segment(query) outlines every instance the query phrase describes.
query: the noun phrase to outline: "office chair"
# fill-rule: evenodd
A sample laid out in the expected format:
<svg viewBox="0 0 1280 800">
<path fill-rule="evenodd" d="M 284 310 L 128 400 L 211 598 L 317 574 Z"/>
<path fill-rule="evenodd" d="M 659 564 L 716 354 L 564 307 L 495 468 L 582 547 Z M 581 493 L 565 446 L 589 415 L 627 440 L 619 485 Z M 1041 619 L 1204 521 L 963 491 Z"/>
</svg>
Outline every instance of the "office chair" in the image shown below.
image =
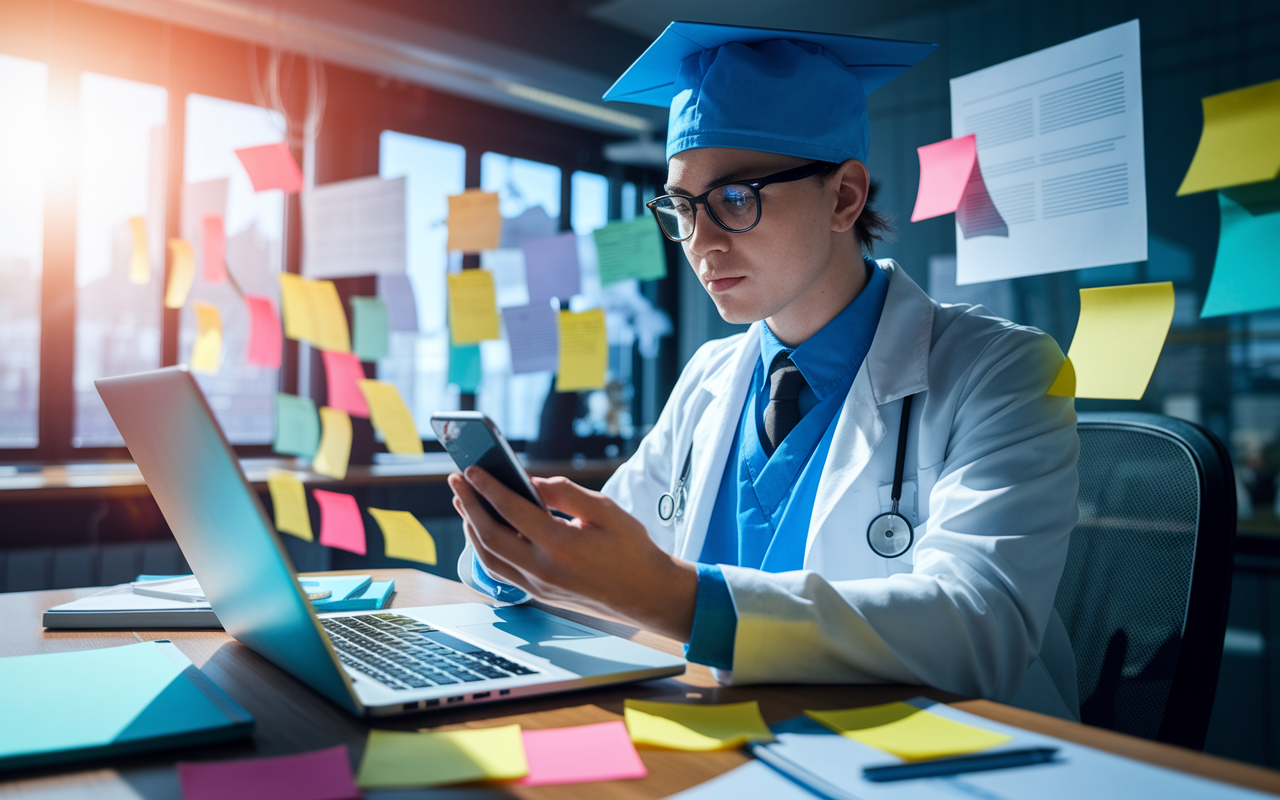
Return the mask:
<svg viewBox="0 0 1280 800">
<path fill-rule="evenodd" d="M 1231 586 L 1236 519 L 1234 473 L 1223 443 L 1202 427 L 1179 419 L 1148 413 L 1080 413 L 1079 521 L 1072 534 L 1066 567 L 1054 603 L 1066 626 L 1075 652 L 1082 722 L 1197 750 L 1203 747 L 1218 680 Z"/>
</svg>

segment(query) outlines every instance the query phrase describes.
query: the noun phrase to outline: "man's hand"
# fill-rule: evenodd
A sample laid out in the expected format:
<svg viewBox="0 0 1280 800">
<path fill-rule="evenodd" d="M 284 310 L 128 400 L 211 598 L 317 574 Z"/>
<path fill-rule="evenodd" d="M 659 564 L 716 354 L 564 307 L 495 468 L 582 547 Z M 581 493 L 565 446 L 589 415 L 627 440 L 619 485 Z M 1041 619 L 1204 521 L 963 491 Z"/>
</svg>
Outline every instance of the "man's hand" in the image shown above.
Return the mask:
<svg viewBox="0 0 1280 800">
<path fill-rule="evenodd" d="M 449 484 L 454 493 L 454 506 L 463 517 L 465 533 L 482 565 L 493 578 L 516 585 L 544 602 L 571 601 L 623 618 L 638 625 L 681 641 L 689 641 L 698 586 L 695 566 L 665 553 L 652 541 L 643 525 L 601 493 L 585 489 L 564 478 L 532 479 L 545 505 L 575 518 L 569 521 L 552 515 L 511 491 L 483 470 L 472 466 L 464 474 L 450 474 Z M 482 495 L 511 527 L 487 512 L 480 500 Z"/>
</svg>

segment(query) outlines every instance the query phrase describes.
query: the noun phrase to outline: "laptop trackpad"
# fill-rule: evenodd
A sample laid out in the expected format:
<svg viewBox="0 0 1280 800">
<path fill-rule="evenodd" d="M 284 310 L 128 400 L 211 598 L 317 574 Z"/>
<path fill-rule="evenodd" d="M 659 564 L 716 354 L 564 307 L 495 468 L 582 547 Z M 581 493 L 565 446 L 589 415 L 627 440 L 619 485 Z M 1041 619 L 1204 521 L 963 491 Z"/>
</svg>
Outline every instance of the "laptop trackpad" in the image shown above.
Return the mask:
<svg viewBox="0 0 1280 800">
<path fill-rule="evenodd" d="M 561 623 L 546 614 L 511 614 L 512 619 L 503 622 L 461 626 L 458 630 L 479 639 L 538 658 L 545 659 L 558 667 L 585 677 L 669 666 L 674 659 L 667 655 L 616 637 L 592 631 L 584 627 Z"/>
</svg>

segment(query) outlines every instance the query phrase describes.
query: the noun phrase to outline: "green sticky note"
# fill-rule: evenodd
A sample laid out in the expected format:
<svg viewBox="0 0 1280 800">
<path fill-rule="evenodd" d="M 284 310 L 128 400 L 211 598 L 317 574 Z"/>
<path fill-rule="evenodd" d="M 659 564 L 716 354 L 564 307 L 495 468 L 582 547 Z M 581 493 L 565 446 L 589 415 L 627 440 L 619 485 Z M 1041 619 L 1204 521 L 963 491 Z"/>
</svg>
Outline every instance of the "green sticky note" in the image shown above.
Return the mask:
<svg viewBox="0 0 1280 800">
<path fill-rule="evenodd" d="M 353 321 L 354 333 L 353 350 L 361 361 L 375 361 L 387 357 L 389 350 L 390 319 L 387 307 L 383 300 L 376 297 L 352 297 L 350 300 L 353 313 Z"/>
<path fill-rule="evenodd" d="M 656 280 L 666 276 L 666 262 L 663 247 L 663 237 L 653 217 L 646 215 L 633 220 L 612 222 L 593 233 L 598 253 L 599 274 L 602 286 L 632 278 L 643 280 Z"/>
<path fill-rule="evenodd" d="M 281 393 L 277 393 L 275 401 L 275 437 L 272 449 L 278 453 L 310 458 L 314 457 L 319 445 L 321 431 L 316 406 L 311 398 Z"/>
<path fill-rule="evenodd" d="M 1229 314 L 1252 312 L 1280 307 L 1280 211 L 1271 206 L 1261 204 L 1248 207 L 1237 202 L 1225 193 L 1219 192 L 1221 222 L 1218 247 L 1213 273 L 1201 317 L 1211 317 Z"/>
<path fill-rule="evenodd" d="M 466 393 L 475 391 L 481 382 L 482 374 L 481 350 L 479 345 L 450 346 L 448 382 L 452 384 L 457 384 L 462 392 Z"/>
</svg>

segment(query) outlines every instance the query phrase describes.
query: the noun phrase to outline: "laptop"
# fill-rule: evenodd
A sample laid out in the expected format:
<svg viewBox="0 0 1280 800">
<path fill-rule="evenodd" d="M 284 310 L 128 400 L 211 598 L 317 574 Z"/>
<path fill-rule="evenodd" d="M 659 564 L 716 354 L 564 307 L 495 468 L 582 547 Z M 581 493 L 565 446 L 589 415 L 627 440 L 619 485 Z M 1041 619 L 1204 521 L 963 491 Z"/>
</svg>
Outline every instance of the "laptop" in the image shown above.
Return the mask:
<svg viewBox="0 0 1280 800">
<path fill-rule="evenodd" d="M 185 366 L 98 380 L 95 384 L 208 600 L 227 633 L 336 704 L 359 716 L 388 716 L 450 706 L 490 702 L 677 675 L 686 669 L 681 659 L 525 606 L 497 607 L 477 602 L 381 611 L 316 614 L 308 602 L 285 551 L 256 493 L 251 489 L 200 388 Z"/>
</svg>

